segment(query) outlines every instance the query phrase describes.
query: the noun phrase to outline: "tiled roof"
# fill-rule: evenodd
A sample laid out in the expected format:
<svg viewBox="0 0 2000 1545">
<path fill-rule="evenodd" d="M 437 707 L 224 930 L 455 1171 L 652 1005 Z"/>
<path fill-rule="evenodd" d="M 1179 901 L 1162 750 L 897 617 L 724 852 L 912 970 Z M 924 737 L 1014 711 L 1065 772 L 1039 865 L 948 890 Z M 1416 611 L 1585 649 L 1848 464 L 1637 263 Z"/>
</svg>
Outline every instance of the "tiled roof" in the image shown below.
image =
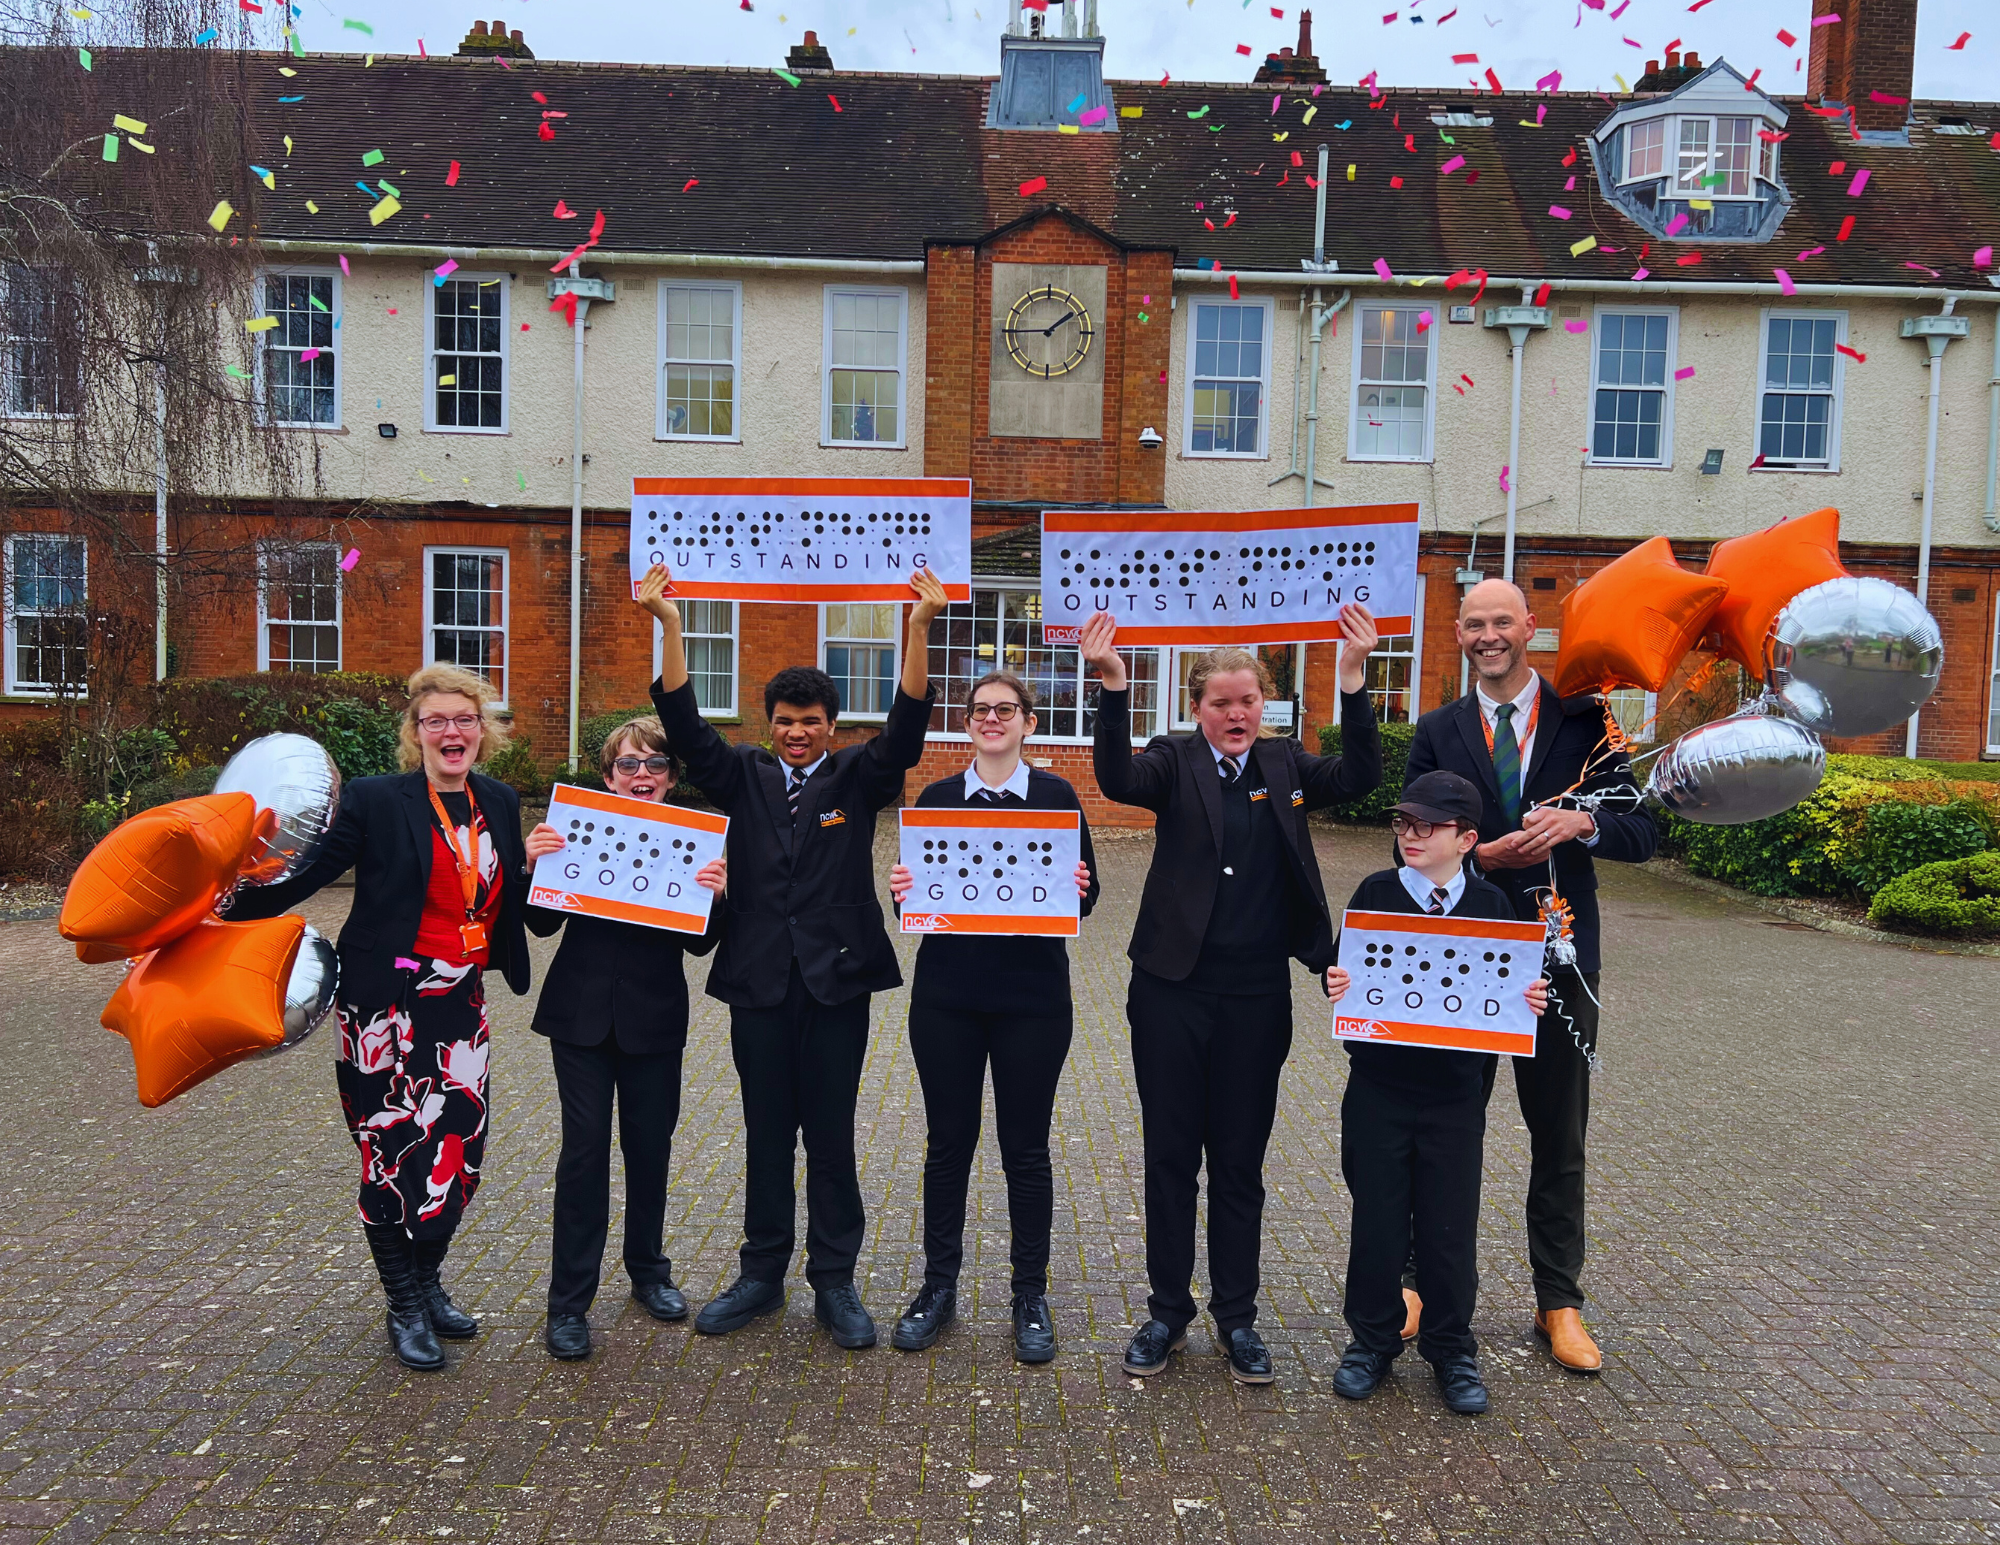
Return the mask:
<svg viewBox="0 0 2000 1545">
<path fill-rule="evenodd" d="M 975 539 L 971 547 L 972 573 L 978 577 L 1001 578 L 1038 578 L 1040 570 L 1040 525 L 1036 521 Z"/>
<path fill-rule="evenodd" d="M 804 76 L 796 88 L 767 70 L 490 60 L 263 56 L 243 61 L 245 161 L 272 169 L 278 185 L 195 190 L 197 203 L 228 195 L 262 238 L 564 250 L 583 240 L 593 210 L 607 211 L 606 250 L 920 260 L 928 240 L 975 240 L 1039 203 L 1058 203 L 1131 245 L 1175 248 L 1179 267 L 1211 259 L 1230 269 L 1293 271 L 1311 253 L 1316 145 L 1331 146 L 1327 247 L 1344 273 L 1370 274 L 1378 257 L 1401 275 L 1484 268 L 1495 274 L 1625 279 L 1647 236 L 1599 196 L 1587 141 L 1612 100 L 1593 94 L 1528 95 L 1392 89 L 1376 102 L 1359 90 L 1287 88 L 1274 116 L 1272 86 L 1112 82 L 1119 132 L 1089 136 L 984 129 L 986 78 L 844 73 Z M 1970 259 L 2000 228 L 2000 159 L 1984 134 L 1935 134 L 1929 124 L 1962 104 L 1922 104 L 1909 148 L 1857 145 L 1840 125 L 1781 98 L 1791 116 L 1781 162 L 1796 204 L 1767 246 L 1655 243 L 1643 263 L 1658 280 L 1771 282 L 1775 266 L 1802 282 L 1988 287 Z M 104 50 L 89 89 L 101 98 L 125 75 L 170 98 L 173 70 Z M 376 227 L 357 179 L 400 187 L 403 211 Z M 173 101 L 120 100 L 120 111 L 160 119 L 161 160 L 173 150 Z M 1491 127 L 1438 127 L 1433 108 L 1492 111 Z M 1048 188 L 1024 200 L 1019 184 L 1046 176 Z M 1990 103 L 1968 110 L 1975 123 L 2000 118 Z M 1859 170 L 1871 173 L 1860 197 L 1847 194 Z M 559 197 L 582 219 L 552 218 Z M 1849 241 L 1835 239 L 1846 215 L 1857 219 Z M 1588 236 L 1599 246 L 1574 257 L 1568 249 Z M 91 171 L 114 189 L 119 167 Z"/>
</svg>

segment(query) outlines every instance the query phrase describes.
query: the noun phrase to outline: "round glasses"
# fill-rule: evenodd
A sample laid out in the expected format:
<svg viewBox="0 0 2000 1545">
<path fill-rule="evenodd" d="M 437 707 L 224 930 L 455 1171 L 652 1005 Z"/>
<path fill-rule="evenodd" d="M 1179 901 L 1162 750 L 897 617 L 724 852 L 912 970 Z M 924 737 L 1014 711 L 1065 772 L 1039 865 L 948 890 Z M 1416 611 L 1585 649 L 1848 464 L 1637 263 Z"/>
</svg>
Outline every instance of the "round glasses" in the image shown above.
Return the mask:
<svg viewBox="0 0 2000 1545">
<path fill-rule="evenodd" d="M 657 776 L 665 774 L 672 766 L 671 759 L 663 755 L 656 755 L 642 759 L 630 756 L 621 756 L 615 759 L 613 765 L 616 770 L 629 776 L 637 773 L 642 769 Z"/>
<path fill-rule="evenodd" d="M 482 724 L 482 716 L 475 714 L 463 714 L 455 716 L 435 715 L 420 718 L 417 722 L 420 729 L 432 735 L 442 735 L 449 729 L 455 729 L 461 733 L 470 733 Z"/>
<path fill-rule="evenodd" d="M 990 704 L 974 704 L 967 709 L 967 717 L 974 721 L 982 721 L 990 717 L 996 718 L 1003 722 L 1012 721 L 1021 710 L 1017 702 L 1002 702 Z"/>
<path fill-rule="evenodd" d="M 1456 821 L 1434 822 L 1418 819 L 1398 812 L 1391 815 L 1389 825 L 1395 836 L 1413 835 L 1419 839 L 1428 839 L 1438 830 L 1458 827 Z"/>
</svg>

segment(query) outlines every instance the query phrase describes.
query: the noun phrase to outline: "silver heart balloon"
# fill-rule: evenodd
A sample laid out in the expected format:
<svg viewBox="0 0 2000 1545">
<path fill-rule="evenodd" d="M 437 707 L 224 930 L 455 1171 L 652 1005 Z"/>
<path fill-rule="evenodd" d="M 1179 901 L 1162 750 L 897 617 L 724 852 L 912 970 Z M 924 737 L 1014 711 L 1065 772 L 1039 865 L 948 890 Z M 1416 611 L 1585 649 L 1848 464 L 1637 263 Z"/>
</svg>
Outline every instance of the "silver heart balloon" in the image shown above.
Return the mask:
<svg viewBox="0 0 2000 1545">
<path fill-rule="evenodd" d="M 1905 722 L 1937 689 L 1944 649 L 1938 623 L 1912 593 L 1878 577 L 1844 576 L 1807 588 L 1787 603 L 1774 620 L 1766 644 L 1770 691 L 1786 711 L 1816 733 L 1847 737 L 1872 734 Z"/>
<path fill-rule="evenodd" d="M 1646 793 L 1672 813 L 1700 824 L 1735 825 L 1765 818 L 1792 808 L 1816 789 L 1825 769 L 1825 752 L 1817 737 L 1795 721 L 1767 711 L 1758 703 L 1732 717 L 1704 725 L 1681 736 L 1655 760 Z"/>
<path fill-rule="evenodd" d="M 276 830 L 252 850 L 242 869 L 242 884 L 267 885 L 295 875 L 309 863 L 337 815 L 341 786 L 339 769 L 321 744 L 301 734 L 279 733 L 254 739 L 232 756 L 217 779 L 214 793 L 241 792 L 251 794 L 260 813 L 268 811 L 275 815 Z"/>
<path fill-rule="evenodd" d="M 264 1057 L 279 1055 L 304 1041 L 324 1021 L 333 1008 L 339 975 L 338 960 L 334 945 L 309 924 L 304 930 L 285 990 L 283 1015 L 284 1041 L 257 1054 Z"/>
</svg>

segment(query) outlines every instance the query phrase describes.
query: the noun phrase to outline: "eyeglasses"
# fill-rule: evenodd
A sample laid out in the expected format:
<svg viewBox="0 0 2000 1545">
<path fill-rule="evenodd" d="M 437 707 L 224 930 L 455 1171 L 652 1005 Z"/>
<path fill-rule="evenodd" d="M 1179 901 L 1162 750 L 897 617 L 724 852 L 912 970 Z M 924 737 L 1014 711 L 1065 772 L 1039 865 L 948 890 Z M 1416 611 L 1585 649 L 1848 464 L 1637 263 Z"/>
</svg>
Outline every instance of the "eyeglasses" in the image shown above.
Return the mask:
<svg viewBox="0 0 2000 1545">
<path fill-rule="evenodd" d="M 1410 817 L 1400 812 L 1391 813 L 1389 825 L 1395 836 L 1413 835 L 1419 839 L 1427 839 L 1439 830 L 1455 828 L 1460 824 L 1454 821 L 1446 822 L 1433 822 Z"/>
<path fill-rule="evenodd" d="M 416 723 L 424 732 L 434 735 L 442 735 L 448 729 L 455 729 L 462 733 L 469 733 L 482 725 L 482 716 L 475 714 L 463 714 L 455 716 L 434 715 L 421 718 Z"/>
<path fill-rule="evenodd" d="M 663 755 L 656 755 L 642 759 L 630 756 L 622 756 L 615 759 L 613 765 L 616 770 L 629 776 L 637 773 L 642 769 L 657 776 L 665 774 L 672 765 L 671 759 Z"/>
<path fill-rule="evenodd" d="M 993 716 L 1003 722 L 1011 721 L 1021 710 L 1020 705 L 1014 701 L 989 704 L 973 704 L 967 710 L 967 716 L 974 721 L 981 721 Z"/>
</svg>

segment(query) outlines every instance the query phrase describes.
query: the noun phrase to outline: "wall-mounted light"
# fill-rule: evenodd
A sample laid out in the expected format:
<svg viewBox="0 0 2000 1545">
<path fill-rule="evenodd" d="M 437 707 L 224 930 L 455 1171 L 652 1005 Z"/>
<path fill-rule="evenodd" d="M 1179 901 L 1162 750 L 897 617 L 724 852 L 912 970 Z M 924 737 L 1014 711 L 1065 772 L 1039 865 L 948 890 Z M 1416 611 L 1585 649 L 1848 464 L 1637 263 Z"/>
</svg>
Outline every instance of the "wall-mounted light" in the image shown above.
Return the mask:
<svg viewBox="0 0 2000 1545">
<path fill-rule="evenodd" d="M 390 423 L 379 423 L 377 427 L 379 436 L 385 439 L 395 439 L 398 433 L 396 424 Z"/>
<path fill-rule="evenodd" d="M 1706 451 L 1705 458 L 1699 469 L 1702 475 L 1719 475 L 1722 469 L 1724 450 L 1717 448 L 1711 448 Z"/>
</svg>

